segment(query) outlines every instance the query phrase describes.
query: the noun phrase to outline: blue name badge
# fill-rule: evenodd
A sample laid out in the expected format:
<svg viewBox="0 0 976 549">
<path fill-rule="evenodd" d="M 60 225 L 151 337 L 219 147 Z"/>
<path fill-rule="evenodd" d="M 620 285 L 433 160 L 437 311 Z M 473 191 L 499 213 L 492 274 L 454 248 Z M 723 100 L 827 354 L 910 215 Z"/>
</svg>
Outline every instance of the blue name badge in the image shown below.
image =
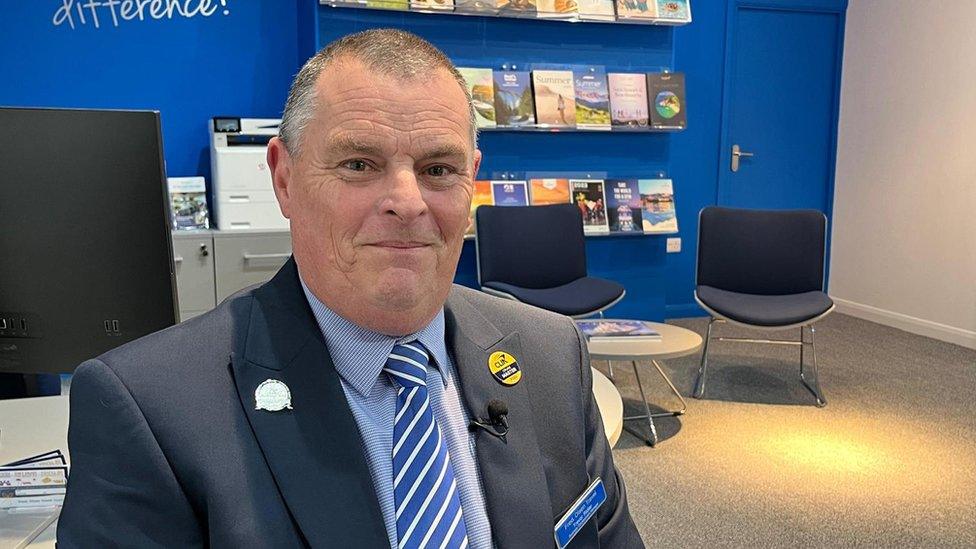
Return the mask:
<svg viewBox="0 0 976 549">
<path fill-rule="evenodd" d="M 559 549 L 565 548 L 606 500 L 607 495 L 601 478 L 597 477 L 556 524 L 554 532 L 556 544 Z"/>
</svg>

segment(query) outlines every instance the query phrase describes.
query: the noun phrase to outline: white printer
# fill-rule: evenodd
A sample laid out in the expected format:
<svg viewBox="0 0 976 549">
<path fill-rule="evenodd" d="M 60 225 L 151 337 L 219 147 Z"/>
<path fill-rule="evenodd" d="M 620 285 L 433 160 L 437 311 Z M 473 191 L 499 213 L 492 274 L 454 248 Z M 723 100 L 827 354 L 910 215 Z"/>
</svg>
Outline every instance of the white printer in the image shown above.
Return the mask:
<svg viewBox="0 0 976 549">
<path fill-rule="evenodd" d="M 266 161 L 267 144 L 279 131 L 280 119 L 256 119 L 228 117 L 214 117 L 210 123 L 213 206 L 217 229 L 224 230 L 289 228 L 288 220 L 281 215 L 272 185 L 271 173 Z"/>
</svg>

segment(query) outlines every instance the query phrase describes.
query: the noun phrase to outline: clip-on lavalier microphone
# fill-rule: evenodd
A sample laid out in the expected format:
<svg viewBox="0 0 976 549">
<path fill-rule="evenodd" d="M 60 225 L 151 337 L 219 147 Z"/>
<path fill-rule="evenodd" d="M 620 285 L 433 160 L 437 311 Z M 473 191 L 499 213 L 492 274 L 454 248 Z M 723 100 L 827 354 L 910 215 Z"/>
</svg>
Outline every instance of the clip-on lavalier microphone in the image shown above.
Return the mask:
<svg viewBox="0 0 976 549">
<path fill-rule="evenodd" d="M 469 423 L 469 430 L 473 431 L 478 428 L 482 429 L 491 435 L 496 437 L 507 443 L 506 437 L 508 430 L 507 416 L 508 412 L 507 404 L 501 400 L 493 399 L 487 402 L 488 419 L 480 418 Z"/>
</svg>

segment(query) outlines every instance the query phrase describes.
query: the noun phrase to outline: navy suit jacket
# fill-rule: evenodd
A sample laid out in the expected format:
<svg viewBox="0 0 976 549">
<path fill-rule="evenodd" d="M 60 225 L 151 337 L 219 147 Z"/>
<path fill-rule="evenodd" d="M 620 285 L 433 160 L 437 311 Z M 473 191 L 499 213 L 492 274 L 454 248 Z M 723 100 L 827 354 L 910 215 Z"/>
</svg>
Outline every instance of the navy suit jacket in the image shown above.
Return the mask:
<svg viewBox="0 0 976 549">
<path fill-rule="evenodd" d="M 79 366 L 70 387 L 69 445 L 72 467 L 57 533 L 59 547 L 327 547 L 386 548 L 389 544 L 357 428 L 323 339 L 302 290 L 293 259 L 268 284 L 233 296 L 209 313 L 125 345 Z M 597 475 L 603 479 L 609 498 L 573 541 L 571 547 L 643 547 L 627 507 L 624 485 L 616 470 L 592 394 L 588 354 L 576 328 L 568 318 L 456 286 L 445 305 L 447 347 L 457 366 L 460 391 L 471 417 L 484 417 L 489 399 L 507 402 L 509 430 L 506 442 L 479 430 L 476 451 L 494 542 L 499 549 L 554 547 L 553 525 Z M 279 379 L 290 388 L 293 409 L 276 412 L 255 409 L 254 389 L 266 379 Z M 497 382 L 488 369 L 488 357 L 498 349 L 514 355 L 524 374 L 520 383 L 510 387 Z"/>
</svg>

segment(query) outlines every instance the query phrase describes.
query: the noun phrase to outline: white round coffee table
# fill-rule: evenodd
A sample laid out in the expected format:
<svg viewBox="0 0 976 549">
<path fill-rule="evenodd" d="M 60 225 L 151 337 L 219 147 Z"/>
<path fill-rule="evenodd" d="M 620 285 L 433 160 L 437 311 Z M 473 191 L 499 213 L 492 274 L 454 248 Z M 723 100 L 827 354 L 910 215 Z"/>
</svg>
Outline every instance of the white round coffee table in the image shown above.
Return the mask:
<svg viewBox="0 0 976 549">
<path fill-rule="evenodd" d="M 623 426 L 623 403 L 620 393 L 609 379 L 598 370 L 591 368 L 593 383 L 592 391 L 603 422 L 605 433 L 611 448 L 618 442 Z"/>
<path fill-rule="evenodd" d="M 625 425 L 624 428 L 645 441 L 648 445 L 653 446 L 659 441 L 653 418 L 657 417 L 676 416 L 683 414 L 686 409 L 685 401 L 656 361 L 685 356 L 696 352 L 702 347 L 703 338 L 695 332 L 678 326 L 654 322 L 649 322 L 650 327 L 661 334 L 661 340 L 631 339 L 626 336 L 619 336 L 615 338 L 602 338 L 595 341 L 588 341 L 587 346 L 591 359 L 608 361 L 610 365 L 610 379 L 613 380 L 613 361 L 631 362 L 642 398 L 645 414 L 641 415 L 623 417 L 624 422 L 631 420 L 643 420 L 648 422 L 651 435 L 650 440 Z M 646 398 L 636 362 L 649 359 L 681 403 L 681 409 L 652 413 Z"/>
</svg>

